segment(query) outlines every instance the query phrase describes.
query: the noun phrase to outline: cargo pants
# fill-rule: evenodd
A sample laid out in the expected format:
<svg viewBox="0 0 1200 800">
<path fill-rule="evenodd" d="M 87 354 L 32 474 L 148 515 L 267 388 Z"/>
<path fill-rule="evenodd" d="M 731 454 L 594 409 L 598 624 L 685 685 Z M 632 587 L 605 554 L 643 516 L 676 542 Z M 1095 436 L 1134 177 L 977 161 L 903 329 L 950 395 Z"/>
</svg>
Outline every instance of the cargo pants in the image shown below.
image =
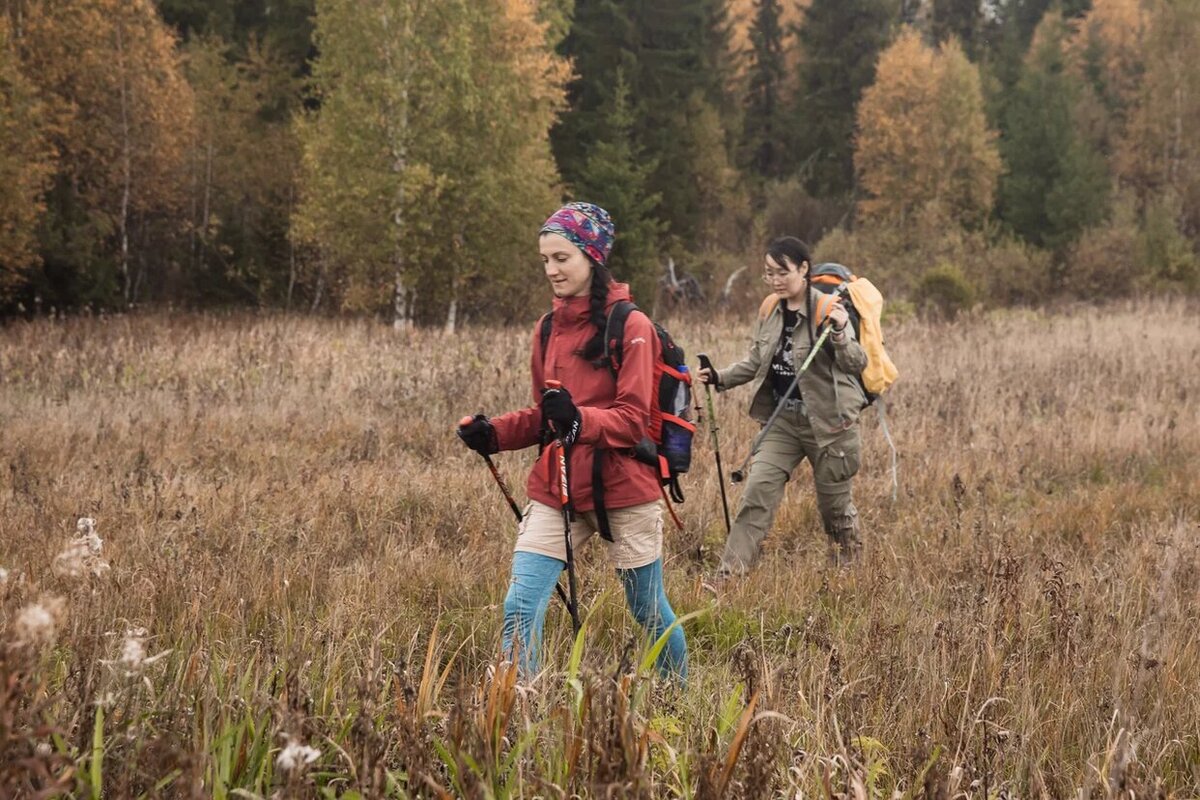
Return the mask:
<svg viewBox="0 0 1200 800">
<path fill-rule="evenodd" d="M 754 455 L 736 516 L 726 543 L 719 571 L 735 575 L 744 573 L 756 563 L 761 553 L 761 544 L 770 528 L 792 472 L 805 458 L 812 464 L 817 503 L 824 529 L 829 539 L 831 563 L 840 564 L 855 560 L 861 548 L 857 511 L 852 498 L 852 479 L 859 469 L 860 441 L 857 424 L 844 432 L 835 442 L 824 448 L 820 447 L 802 403 L 797 402 L 781 412 Z"/>
</svg>

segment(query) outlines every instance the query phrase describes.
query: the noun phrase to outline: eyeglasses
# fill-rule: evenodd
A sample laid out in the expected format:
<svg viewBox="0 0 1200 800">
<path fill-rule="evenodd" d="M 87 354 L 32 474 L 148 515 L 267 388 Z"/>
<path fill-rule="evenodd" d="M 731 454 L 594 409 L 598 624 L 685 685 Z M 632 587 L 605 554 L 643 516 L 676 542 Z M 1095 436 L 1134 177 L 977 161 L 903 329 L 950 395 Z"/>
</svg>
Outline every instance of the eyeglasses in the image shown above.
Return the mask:
<svg viewBox="0 0 1200 800">
<path fill-rule="evenodd" d="M 771 284 L 777 281 L 784 280 L 791 275 L 795 274 L 795 271 L 786 271 L 764 270 L 762 274 L 761 278 L 764 283 Z"/>
</svg>

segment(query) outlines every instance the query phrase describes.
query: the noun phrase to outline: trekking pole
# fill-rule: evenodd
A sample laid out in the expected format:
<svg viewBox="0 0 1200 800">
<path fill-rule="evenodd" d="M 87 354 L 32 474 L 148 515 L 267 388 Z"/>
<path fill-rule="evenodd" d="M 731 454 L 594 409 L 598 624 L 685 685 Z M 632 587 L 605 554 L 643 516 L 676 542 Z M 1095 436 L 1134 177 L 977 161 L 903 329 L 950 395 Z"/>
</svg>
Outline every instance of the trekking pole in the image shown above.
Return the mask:
<svg viewBox="0 0 1200 800">
<path fill-rule="evenodd" d="M 518 505 L 513 497 L 507 484 L 497 467 L 489 455 L 485 453 L 479 453 L 487 464 L 494 479 L 507 501 L 519 525 L 523 522 L 523 516 Z M 570 608 L 570 603 L 561 585 L 556 582 L 555 588 L 564 605 Z M 469 423 L 472 418 L 468 416 L 460 420 L 460 427 Z"/>
<path fill-rule="evenodd" d="M 577 605 L 577 590 L 571 531 L 571 507 L 569 483 L 569 449 L 564 440 L 560 431 L 555 431 L 557 437 L 555 443 L 558 451 L 560 486 L 560 496 L 564 525 L 564 533 L 569 597 L 567 604 L 572 620 L 574 634 L 578 636 L 581 628 Z M 562 383 L 555 380 L 546 380 L 546 392 L 561 391 Z"/>
<path fill-rule="evenodd" d="M 785 393 L 752 444 L 750 451 L 739 468 L 731 472 L 731 482 L 740 483 L 745 479 L 745 475 L 751 461 L 762 441 L 798 385 L 800 378 L 809 366 L 831 332 L 831 327 L 826 324 L 823 330 Z"/>
<path fill-rule="evenodd" d="M 731 524 L 719 445 L 719 429 L 715 413 L 710 384 L 705 380 L 705 393 L 710 433 L 716 461 L 725 523 L 728 535 L 731 531 Z M 697 356 L 701 369 L 705 369 L 715 375 L 710 359 L 706 354 L 700 352 Z"/>
<path fill-rule="evenodd" d="M 504 477 L 496 467 L 496 462 L 492 462 L 492 457 L 487 455 L 487 453 L 479 453 L 487 464 L 487 469 L 492 470 L 492 477 L 496 480 L 496 484 L 504 495 L 504 499 L 509 501 L 509 506 L 512 511 L 512 516 L 517 517 L 517 524 L 521 525 L 521 507 L 517 505 L 517 501 L 512 498 L 512 492 L 509 491 L 509 486 Z M 460 422 L 458 422 L 458 427 L 462 427 L 471 421 L 469 416 L 464 416 Z"/>
</svg>

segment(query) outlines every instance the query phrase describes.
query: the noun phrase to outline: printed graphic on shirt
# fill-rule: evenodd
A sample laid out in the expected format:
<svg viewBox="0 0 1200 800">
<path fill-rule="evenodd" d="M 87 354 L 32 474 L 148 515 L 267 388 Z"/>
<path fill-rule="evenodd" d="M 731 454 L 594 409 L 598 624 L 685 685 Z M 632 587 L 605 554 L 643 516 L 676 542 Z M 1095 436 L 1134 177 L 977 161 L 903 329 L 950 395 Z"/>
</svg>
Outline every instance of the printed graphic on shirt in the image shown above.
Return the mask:
<svg viewBox="0 0 1200 800">
<path fill-rule="evenodd" d="M 796 367 L 793 355 L 793 334 L 798 324 L 799 318 L 799 311 L 787 309 L 785 304 L 783 311 L 783 330 L 772 360 L 770 368 L 770 378 L 776 398 L 781 398 L 791 385 L 796 376 Z M 798 384 L 790 395 L 788 399 L 800 399 L 801 395 Z"/>
</svg>

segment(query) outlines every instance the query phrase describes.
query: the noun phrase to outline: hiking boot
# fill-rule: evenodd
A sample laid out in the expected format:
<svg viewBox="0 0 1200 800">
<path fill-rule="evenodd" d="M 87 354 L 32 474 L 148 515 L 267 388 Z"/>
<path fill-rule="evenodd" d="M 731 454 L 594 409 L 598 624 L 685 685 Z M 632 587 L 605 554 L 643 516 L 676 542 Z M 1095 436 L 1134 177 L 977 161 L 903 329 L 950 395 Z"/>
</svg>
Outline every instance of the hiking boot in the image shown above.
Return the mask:
<svg viewBox="0 0 1200 800">
<path fill-rule="evenodd" d="M 862 546 L 859 534 L 858 519 L 856 511 L 851 511 L 832 520 L 827 530 L 829 536 L 828 559 L 829 565 L 833 567 L 847 567 L 856 564 L 861 558 Z"/>
<path fill-rule="evenodd" d="M 842 543 L 831 539 L 828 545 L 827 556 L 828 565 L 835 568 L 850 567 L 858 563 L 861 558 L 862 548 L 860 542 Z"/>
</svg>

